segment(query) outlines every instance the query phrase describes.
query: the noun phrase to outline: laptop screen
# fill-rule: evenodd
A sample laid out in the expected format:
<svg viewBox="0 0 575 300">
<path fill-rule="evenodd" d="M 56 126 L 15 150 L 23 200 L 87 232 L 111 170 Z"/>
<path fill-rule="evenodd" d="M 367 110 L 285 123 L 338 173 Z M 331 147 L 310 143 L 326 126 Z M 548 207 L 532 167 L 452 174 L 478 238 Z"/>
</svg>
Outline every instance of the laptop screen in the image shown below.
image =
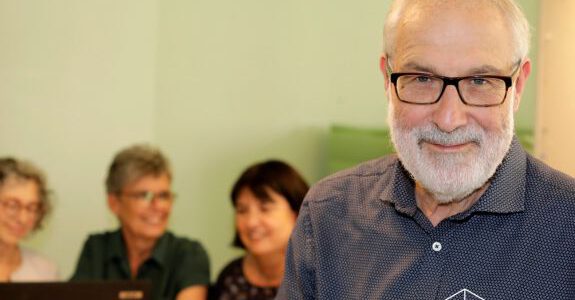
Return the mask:
<svg viewBox="0 0 575 300">
<path fill-rule="evenodd" d="M 89 281 L 67 282 L 34 282 L 0 283 L 0 299 L 13 300 L 94 300 L 151 300 L 151 281 L 130 280 L 132 281 Z"/>
</svg>

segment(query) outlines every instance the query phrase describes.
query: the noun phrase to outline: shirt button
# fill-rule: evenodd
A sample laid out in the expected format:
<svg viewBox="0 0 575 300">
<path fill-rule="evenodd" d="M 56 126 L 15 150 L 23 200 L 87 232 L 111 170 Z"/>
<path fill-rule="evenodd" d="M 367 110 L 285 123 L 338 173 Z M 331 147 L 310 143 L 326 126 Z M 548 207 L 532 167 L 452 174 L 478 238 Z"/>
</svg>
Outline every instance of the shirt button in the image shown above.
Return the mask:
<svg viewBox="0 0 575 300">
<path fill-rule="evenodd" d="M 432 245 L 432 249 L 437 252 L 441 251 L 442 249 L 442 244 L 439 242 L 434 242 Z"/>
</svg>

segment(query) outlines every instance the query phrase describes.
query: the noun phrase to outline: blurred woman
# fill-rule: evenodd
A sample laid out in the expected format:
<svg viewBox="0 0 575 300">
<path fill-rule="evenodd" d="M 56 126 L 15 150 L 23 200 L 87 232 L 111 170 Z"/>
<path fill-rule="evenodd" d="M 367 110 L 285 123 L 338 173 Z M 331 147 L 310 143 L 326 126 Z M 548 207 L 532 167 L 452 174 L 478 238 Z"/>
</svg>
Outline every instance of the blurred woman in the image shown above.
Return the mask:
<svg viewBox="0 0 575 300">
<path fill-rule="evenodd" d="M 208 256 L 202 245 L 197 241 L 175 235 L 167 228 L 174 202 L 175 195 L 172 191 L 172 170 L 167 158 L 158 148 L 143 144 L 137 144 L 124 149 L 117 153 L 110 165 L 106 181 L 107 199 L 109 208 L 119 221 L 120 226 L 117 230 L 91 234 L 85 242 L 72 279 L 73 281 L 96 280 L 115 280 L 146 279 L 152 282 L 152 299 L 189 300 L 205 300 L 210 277 Z"/>
<path fill-rule="evenodd" d="M 221 272 L 215 285 L 213 298 L 221 300 L 236 299 L 273 299 L 281 282 L 284 270 L 285 254 L 290 234 L 294 228 L 298 212 L 304 197 L 309 187 L 300 174 L 289 165 L 280 161 L 272 160 L 253 165 L 244 171 L 233 187 L 231 194 L 232 203 L 235 209 L 235 220 L 236 234 L 233 245 L 247 250 L 245 255 L 230 262 Z"/>
<path fill-rule="evenodd" d="M 41 171 L 29 163 L 11 158 L 0 158 L 0 282 L 14 281 L 54 281 L 59 279 L 58 270 L 55 264 L 32 250 L 19 246 L 20 241 L 26 237 L 33 231 L 40 229 L 50 207 L 49 199 L 45 179 Z"/>
</svg>

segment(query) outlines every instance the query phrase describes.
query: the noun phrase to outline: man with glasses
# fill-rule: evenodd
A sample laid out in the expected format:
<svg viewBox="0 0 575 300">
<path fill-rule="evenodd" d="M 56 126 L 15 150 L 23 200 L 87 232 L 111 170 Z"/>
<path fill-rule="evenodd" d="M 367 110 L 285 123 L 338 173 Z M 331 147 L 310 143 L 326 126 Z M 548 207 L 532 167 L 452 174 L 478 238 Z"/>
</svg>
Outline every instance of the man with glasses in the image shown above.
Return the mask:
<svg viewBox="0 0 575 300">
<path fill-rule="evenodd" d="M 385 26 L 385 51 L 381 59 L 389 107 L 388 123 L 397 155 L 371 161 L 327 178 L 312 188 L 303 204 L 288 248 L 285 276 L 277 299 L 575 299 L 575 180 L 554 170 L 524 152 L 514 135 L 514 114 L 518 108 L 531 65 L 528 57 L 529 25 L 514 0 L 397 0 L 392 4 Z"/>
<path fill-rule="evenodd" d="M 166 230 L 175 195 L 171 190 L 172 173 L 167 160 L 159 150 L 146 145 L 135 145 L 119 152 L 111 164 L 106 181 L 108 197 L 108 205 L 120 222 L 120 230 L 91 235 L 85 243 L 72 280 L 115 279 L 146 279 L 152 281 L 153 299 L 206 299 L 209 280 L 209 265 L 207 253 L 199 242 L 179 237 Z"/>
</svg>

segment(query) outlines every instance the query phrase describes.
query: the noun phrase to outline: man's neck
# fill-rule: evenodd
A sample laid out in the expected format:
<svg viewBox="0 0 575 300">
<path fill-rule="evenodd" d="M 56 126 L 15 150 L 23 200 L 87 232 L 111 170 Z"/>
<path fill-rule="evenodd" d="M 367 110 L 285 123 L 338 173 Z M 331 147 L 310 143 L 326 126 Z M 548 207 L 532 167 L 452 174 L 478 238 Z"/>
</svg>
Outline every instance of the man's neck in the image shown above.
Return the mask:
<svg viewBox="0 0 575 300">
<path fill-rule="evenodd" d="M 421 184 L 416 183 L 415 194 L 416 202 L 418 207 L 429 220 L 435 228 L 438 224 L 442 221 L 452 216 L 468 210 L 471 206 L 477 202 L 487 189 L 489 186 L 489 182 L 478 189 L 466 197 L 460 200 L 456 200 L 448 203 L 441 203 L 435 199 L 433 195 L 420 185 Z"/>
</svg>

